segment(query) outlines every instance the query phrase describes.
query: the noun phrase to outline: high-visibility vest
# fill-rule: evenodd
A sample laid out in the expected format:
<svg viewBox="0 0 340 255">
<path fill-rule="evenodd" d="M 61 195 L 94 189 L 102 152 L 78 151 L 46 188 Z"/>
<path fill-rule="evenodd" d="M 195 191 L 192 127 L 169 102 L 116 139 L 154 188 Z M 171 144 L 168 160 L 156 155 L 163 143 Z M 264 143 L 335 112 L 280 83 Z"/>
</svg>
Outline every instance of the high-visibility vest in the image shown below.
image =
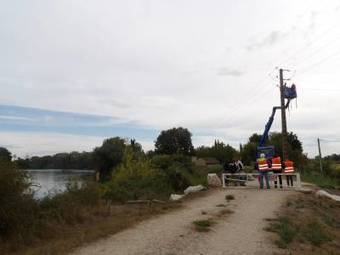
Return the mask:
<svg viewBox="0 0 340 255">
<path fill-rule="evenodd" d="M 266 159 L 264 158 L 260 158 L 257 160 L 258 166 L 258 170 L 262 172 L 270 170 L 269 169 L 269 167 Z"/>
<path fill-rule="evenodd" d="M 280 171 L 282 170 L 281 159 L 280 157 L 276 157 L 272 159 L 272 170 L 275 171 Z"/>
<path fill-rule="evenodd" d="M 294 172 L 294 165 L 293 161 L 287 160 L 285 162 L 285 166 L 284 173 L 290 173 Z"/>
</svg>

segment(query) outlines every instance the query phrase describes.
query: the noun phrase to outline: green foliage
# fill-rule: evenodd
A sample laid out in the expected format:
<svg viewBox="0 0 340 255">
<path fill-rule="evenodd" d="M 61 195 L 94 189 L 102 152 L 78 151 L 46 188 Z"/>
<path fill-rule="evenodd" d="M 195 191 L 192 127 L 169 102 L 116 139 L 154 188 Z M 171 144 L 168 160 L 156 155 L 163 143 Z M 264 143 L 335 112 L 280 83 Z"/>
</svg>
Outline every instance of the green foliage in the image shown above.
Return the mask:
<svg viewBox="0 0 340 255">
<path fill-rule="evenodd" d="M 6 149 L 7 148 L 1 147 L 0 148 L 0 160 L 6 161 L 10 161 L 12 160 L 12 156 L 11 152 Z"/>
<path fill-rule="evenodd" d="M 340 154 L 334 154 L 324 157 L 325 160 L 330 160 L 331 161 L 338 162 L 339 164 L 340 160 Z"/>
<path fill-rule="evenodd" d="M 290 160 L 294 161 L 296 167 L 301 168 L 305 165 L 307 161 L 307 157 L 303 153 L 302 143 L 301 143 L 296 134 L 291 132 L 287 134 L 288 146 L 287 150 Z M 255 163 L 256 155 L 256 149 L 259 143 L 261 136 L 257 134 L 252 134 L 249 138 L 248 142 L 244 145 L 243 145 L 241 153 L 241 157 L 243 161 L 246 165 L 252 165 Z M 275 148 L 275 152 L 282 157 L 282 137 L 281 133 L 273 132 L 269 134 L 269 136 L 266 145 L 273 145 Z"/>
<path fill-rule="evenodd" d="M 29 186 L 25 173 L 15 167 L 13 163 L 7 160 L 0 160 L 0 231 L 0 239 L 20 233 L 21 237 L 24 238 L 24 235 L 30 230 L 30 226 L 32 221 L 33 213 L 38 209 L 36 204 L 31 195 L 25 194 L 25 192 Z"/>
<path fill-rule="evenodd" d="M 248 142 L 248 143 L 244 145 L 240 154 L 243 162 L 244 164 L 249 166 L 250 165 L 254 165 L 256 157 L 256 152 L 257 144 L 256 144 L 252 142 Z"/>
<path fill-rule="evenodd" d="M 155 143 L 155 149 L 156 153 L 161 154 L 179 154 L 190 155 L 192 154 L 194 149 L 193 147 L 191 138 L 192 136 L 188 129 L 180 127 L 176 128 L 174 128 L 167 130 L 161 132 L 157 139 Z"/>
<path fill-rule="evenodd" d="M 206 174 L 201 175 L 196 169 L 191 161 L 190 157 L 182 155 L 174 155 L 158 155 L 153 157 L 151 161 L 153 168 L 158 170 L 166 175 L 167 181 L 171 186 L 173 190 L 178 191 L 182 191 L 186 188 L 191 185 L 206 184 Z"/>
<path fill-rule="evenodd" d="M 84 216 L 87 206 L 93 206 L 99 201 L 100 197 L 99 189 L 96 183 L 84 185 L 79 188 L 76 183 L 68 185 L 68 189 L 65 193 L 59 194 L 52 198 L 47 197 L 41 201 L 35 200 L 29 190 L 30 184 L 25 173 L 17 168 L 13 162 L 0 160 L 0 241 L 5 241 L 10 239 L 14 239 L 21 244 L 29 244 L 34 237 L 41 236 L 49 226 L 51 222 L 65 222 L 72 224 L 82 221 L 82 214 Z"/>
<path fill-rule="evenodd" d="M 104 189 L 104 199 L 122 202 L 128 200 L 162 198 L 167 198 L 172 191 L 171 187 L 167 181 L 165 174 L 152 168 L 150 162 L 145 159 L 141 159 L 135 160 L 132 148 L 127 147 L 124 154 L 123 162 L 116 168 L 111 181 L 105 184 Z"/>
<path fill-rule="evenodd" d="M 35 156 L 30 158 L 22 159 L 24 158 L 19 158 L 15 161 L 19 168 L 24 169 L 94 169 L 94 164 L 92 158 L 92 152 L 72 152 L 70 153 L 60 153 L 50 156 L 45 156 L 39 157 Z"/>
<path fill-rule="evenodd" d="M 271 223 L 270 227 L 266 228 L 267 231 L 274 232 L 278 234 L 280 239 L 276 242 L 279 247 L 282 248 L 287 248 L 289 244 L 293 241 L 297 233 L 297 231 L 288 217 L 279 217 L 276 223 Z"/>
<path fill-rule="evenodd" d="M 116 138 L 105 139 L 101 147 L 96 147 L 93 152 L 93 156 L 96 168 L 100 171 L 101 178 L 108 179 L 110 174 L 110 173 L 114 167 L 118 165 L 123 161 L 124 151 L 126 146 L 125 141 L 125 140 L 118 137 L 114 137 Z"/>
<path fill-rule="evenodd" d="M 287 149 L 289 157 L 290 160 L 294 161 L 296 167 L 300 167 L 304 161 L 304 158 L 302 144 L 295 133 L 290 132 L 287 136 L 288 143 L 288 147 Z M 277 154 L 282 156 L 282 137 L 281 133 L 278 133 L 274 132 L 270 134 L 268 144 L 273 145 L 275 148 Z"/>
<path fill-rule="evenodd" d="M 53 197 L 46 197 L 40 201 L 38 201 L 39 209 L 39 214 L 35 217 L 40 217 L 46 224 L 49 219 L 53 219 L 60 222 L 65 222 L 71 225 L 78 223 L 82 223 L 84 219 L 83 216 L 84 215 L 83 211 L 85 211 L 87 207 L 91 207 L 96 206 L 101 198 L 101 194 L 99 184 L 92 182 L 84 183 L 81 187 L 75 182 L 70 182 L 67 186 L 67 190 L 63 193 L 58 194 Z"/>
<path fill-rule="evenodd" d="M 203 158 L 209 158 L 209 157 L 217 159 L 221 164 L 226 163 L 232 162 L 233 161 L 238 157 L 238 153 L 237 152 L 234 148 L 227 144 L 227 145 L 222 142 L 215 140 L 214 145 L 211 147 L 202 146 L 197 148 L 195 151 L 195 153 L 198 157 Z"/>
<path fill-rule="evenodd" d="M 323 173 L 320 172 L 320 170 L 319 159 L 315 158 L 317 159 L 308 160 L 308 164 L 303 168 L 302 177 L 303 181 L 305 181 L 313 183 L 320 187 L 325 188 L 340 188 L 340 171 L 337 167 L 332 161 L 328 160 L 324 160 L 322 161 L 323 165 Z"/>
</svg>

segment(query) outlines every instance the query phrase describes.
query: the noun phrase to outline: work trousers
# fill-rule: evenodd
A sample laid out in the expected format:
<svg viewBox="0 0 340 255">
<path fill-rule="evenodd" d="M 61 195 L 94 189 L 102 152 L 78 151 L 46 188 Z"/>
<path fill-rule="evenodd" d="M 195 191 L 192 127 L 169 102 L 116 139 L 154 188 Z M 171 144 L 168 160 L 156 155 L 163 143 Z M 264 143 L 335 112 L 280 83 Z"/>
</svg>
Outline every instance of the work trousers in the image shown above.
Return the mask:
<svg viewBox="0 0 340 255">
<path fill-rule="evenodd" d="M 276 176 L 274 180 L 275 189 L 276 187 L 277 189 L 277 183 L 279 179 L 279 184 L 281 189 L 282 187 L 282 176 L 280 175 L 278 176 Z"/>
<path fill-rule="evenodd" d="M 266 183 L 267 190 L 268 189 L 270 189 L 269 180 L 269 178 L 268 173 L 263 171 L 264 172 L 260 172 L 260 189 L 263 189 L 264 187 L 264 183 L 263 179 L 265 179 Z"/>
<path fill-rule="evenodd" d="M 287 186 L 292 186 L 293 188 L 293 176 L 291 175 L 287 175 L 286 178 L 287 182 Z"/>
</svg>

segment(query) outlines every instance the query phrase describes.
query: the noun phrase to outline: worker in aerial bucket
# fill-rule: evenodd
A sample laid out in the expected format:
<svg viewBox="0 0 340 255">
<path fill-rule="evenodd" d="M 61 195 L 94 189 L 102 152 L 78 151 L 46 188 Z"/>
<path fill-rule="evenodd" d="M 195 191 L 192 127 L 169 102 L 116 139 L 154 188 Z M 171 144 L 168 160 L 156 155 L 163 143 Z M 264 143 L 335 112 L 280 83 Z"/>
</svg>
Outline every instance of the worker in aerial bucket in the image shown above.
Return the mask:
<svg viewBox="0 0 340 255">
<path fill-rule="evenodd" d="M 268 173 L 269 169 L 270 171 L 268 161 L 264 153 L 261 153 L 260 156 L 261 157 L 257 159 L 257 164 L 256 162 L 257 170 L 258 170 L 260 174 L 259 179 L 260 177 L 260 189 L 263 189 L 264 187 L 263 179 L 265 179 L 266 183 L 267 190 L 268 189 L 270 189 Z"/>
</svg>

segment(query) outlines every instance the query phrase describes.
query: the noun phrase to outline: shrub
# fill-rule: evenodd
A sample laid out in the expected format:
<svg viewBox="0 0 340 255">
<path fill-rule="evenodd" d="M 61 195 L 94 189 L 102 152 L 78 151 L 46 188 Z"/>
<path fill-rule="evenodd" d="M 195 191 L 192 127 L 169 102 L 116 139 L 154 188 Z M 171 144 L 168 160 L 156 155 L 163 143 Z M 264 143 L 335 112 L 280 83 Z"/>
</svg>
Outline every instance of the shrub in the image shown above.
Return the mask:
<svg viewBox="0 0 340 255">
<path fill-rule="evenodd" d="M 172 191 L 171 185 L 169 183 L 166 174 L 156 169 L 152 169 L 151 163 L 147 160 L 133 160 L 131 152 L 127 150 L 124 157 L 124 162 L 116 168 L 115 173 L 112 178 L 112 180 L 105 184 L 103 193 L 105 199 L 113 201 L 118 201 L 122 202 L 131 199 L 141 199 L 164 198 L 169 196 Z"/>
<path fill-rule="evenodd" d="M 28 232 L 34 231 L 35 226 L 34 223 L 34 216 L 38 210 L 38 206 L 36 202 L 30 194 L 27 194 L 27 190 L 29 186 L 26 176 L 24 172 L 16 168 L 12 162 L 5 160 L 7 161 L 0 161 L 0 237 L 1 239 L 5 239 L 16 234 L 23 241 Z"/>
<path fill-rule="evenodd" d="M 174 154 L 176 155 L 160 155 L 154 156 L 152 160 L 151 159 L 152 168 L 158 169 L 160 171 L 165 174 L 168 181 L 173 190 L 180 192 L 187 188 L 188 186 L 202 184 L 206 184 L 206 173 L 202 173 L 202 171 L 196 171 L 196 170 L 191 160 L 191 157 L 180 155 Z"/>
</svg>

